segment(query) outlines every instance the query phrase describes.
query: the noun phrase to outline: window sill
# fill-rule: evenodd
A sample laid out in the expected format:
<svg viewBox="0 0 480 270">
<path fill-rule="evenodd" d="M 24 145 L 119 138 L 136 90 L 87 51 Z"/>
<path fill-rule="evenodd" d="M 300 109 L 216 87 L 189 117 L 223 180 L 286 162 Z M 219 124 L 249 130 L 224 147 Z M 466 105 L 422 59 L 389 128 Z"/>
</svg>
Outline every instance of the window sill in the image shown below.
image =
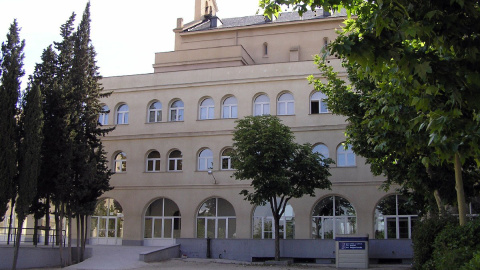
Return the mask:
<svg viewBox="0 0 480 270">
<path fill-rule="evenodd" d="M 143 173 L 161 173 L 161 171 L 146 171 Z"/>
</svg>

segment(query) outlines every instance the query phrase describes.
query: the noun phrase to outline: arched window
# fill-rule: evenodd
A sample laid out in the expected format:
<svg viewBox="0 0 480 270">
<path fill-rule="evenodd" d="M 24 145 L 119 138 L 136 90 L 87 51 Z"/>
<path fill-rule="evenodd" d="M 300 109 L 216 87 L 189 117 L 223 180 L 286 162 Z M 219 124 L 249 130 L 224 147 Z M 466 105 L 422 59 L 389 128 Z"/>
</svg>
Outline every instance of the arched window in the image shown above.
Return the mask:
<svg viewBox="0 0 480 270">
<path fill-rule="evenodd" d="M 221 157 L 221 169 L 224 170 L 232 170 L 233 168 L 231 157 L 233 150 L 232 148 L 228 148 L 224 150 L 223 151 Z"/>
<path fill-rule="evenodd" d="M 116 120 L 116 124 L 120 124 L 118 125 L 124 124 L 128 124 L 129 114 L 129 108 L 127 104 L 121 104 L 117 109 Z"/>
<path fill-rule="evenodd" d="M 146 171 L 149 172 L 159 172 L 160 170 L 160 159 L 161 161 L 160 153 L 157 151 L 152 151 L 148 154 L 147 158 Z"/>
<path fill-rule="evenodd" d="M 116 173 L 125 172 L 126 172 L 126 166 L 127 158 L 125 153 L 123 152 L 119 152 L 121 153 L 116 154 L 114 159 L 115 167 L 114 169 Z"/>
<path fill-rule="evenodd" d="M 91 240 L 93 244 L 116 244 L 121 245 L 123 234 L 123 210 L 120 204 L 114 199 L 109 198 L 101 200 L 97 204 L 94 213 L 91 217 L 90 230 Z"/>
<path fill-rule="evenodd" d="M 170 121 L 183 121 L 184 119 L 184 105 L 183 101 L 179 100 L 178 100 L 174 102 L 173 102 L 170 107 Z"/>
<path fill-rule="evenodd" d="M 201 101 L 199 114 L 201 120 L 209 119 L 213 119 L 214 117 L 214 103 L 213 99 L 209 98 L 207 98 L 202 101 L 202 103 Z"/>
<path fill-rule="evenodd" d="M 100 125 L 105 126 L 103 125 L 108 125 L 109 111 L 110 113 L 108 106 L 104 105 L 103 104 L 102 109 L 99 115 L 99 120 Z"/>
<path fill-rule="evenodd" d="M 232 204 L 225 200 L 220 198 L 212 198 L 205 201 L 200 208 L 197 214 L 197 238 L 236 238 L 236 215 Z"/>
<path fill-rule="evenodd" d="M 312 152 L 321 154 L 323 157 L 323 159 L 329 158 L 329 150 L 327 146 L 323 144 L 318 144 L 314 146 Z"/>
<path fill-rule="evenodd" d="M 198 160 L 198 170 L 201 171 L 205 171 L 211 169 L 213 169 L 213 152 L 209 149 L 204 149 L 199 153 Z"/>
<path fill-rule="evenodd" d="M 346 167 L 355 166 L 356 164 L 355 158 L 355 154 L 353 153 L 351 145 L 346 145 L 342 143 L 338 146 L 337 151 L 337 166 L 340 167 Z"/>
<path fill-rule="evenodd" d="M 238 105 L 237 100 L 234 96 L 230 96 L 232 97 L 229 97 L 224 100 L 222 110 L 223 110 L 222 114 L 222 118 L 236 118 L 238 117 L 237 108 Z"/>
<path fill-rule="evenodd" d="M 260 239 L 275 239 L 275 227 L 273 215 L 269 203 L 265 204 L 265 205 L 256 207 L 254 212 L 253 219 L 253 238 Z M 294 239 L 295 223 L 295 215 L 293 209 L 289 203 L 287 203 L 285 211 L 280 220 L 280 224 L 279 233 L 280 239 Z"/>
<path fill-rule="evenodd" d="M 375 209 L 375 239 L 411 239 L 412 229 L 418 217 L 418 212 L 413 210 L 409 209 L 406 199 L 397 195 L 391 195 L 382 199 L 377 205 Z"/>
<path fill-rule="evenodd" d="M 277 114 L 280 115 L 293 115 L 295 110 L 294 99 L 293 95 L 289 93 L 284 93 L 278 98 L 277 107 Z"/>
<path fill-rule="evenodd" d="M 148 112 L 148 122 L 150 123 L 161 122 L 162 120 L 162 105 L 160 102 L 156 101 L 157 102 L 153 102 L 149 107 Z"/>
<path fill-rule="evenodd" d="M 170 153 L 168 160 L 169 161 L 168 168 L 169 171 L 182 171 L 182 155 L 181 151 L 177 150 L 175 150 Z"/>
<path fill-rule="evenodd" d="M 324 100 L 327 98 L 326 95 L 321 92 L 316 92 L 311 96 L 310 100 L 311 104 L 310 105 L 311 114 L 327 113 L 329 112 L 328 109 L 327 105 Z"/>
<path fill-rule="evenodd" d="M 179 209 L 176 203 L 171 200 L 162 198 L 151 203 L 147 209 L 145 215 L 145 223 L 144 238 L 148 239 L 161 238 L 168 238 L 166 239 L 178 238 L 180 237 L 181 225 L 181 217 Z"/>
<path fill-rule="evenodd" d="M 268 97 L 268 96 L 263 94 L 263 95 L 258 96 L 255 100 L 254 105 L 254 116 L 266 115 L 270 114 L 270 101 Z"/>
<path fill-rule="evenodd" d="M 337 234 L 356 234 L 356 212 L 350 202 L 343 198 L 338 196 L 330 196 L 321 200 L 314 208 L 312 215 L 312 237 L 320 239 L 334 239 Z"/>
</svg>

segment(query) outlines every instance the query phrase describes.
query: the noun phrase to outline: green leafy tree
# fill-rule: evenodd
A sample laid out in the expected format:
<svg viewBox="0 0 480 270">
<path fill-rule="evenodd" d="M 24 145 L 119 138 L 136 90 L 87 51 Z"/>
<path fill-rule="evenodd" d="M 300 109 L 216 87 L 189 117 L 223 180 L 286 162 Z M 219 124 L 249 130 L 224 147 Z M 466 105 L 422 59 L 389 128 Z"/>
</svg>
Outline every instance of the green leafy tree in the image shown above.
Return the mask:
<svg viewBox="0 0 480 270">
<path fill-rule="evenodd" d="M 317 153 L 313 153 L 310 144 L 301 145 L 294 142 L 294 136 L 289 127 L 281 123 L 277 117 L 266 115 L 264 116 L 249 116 L 237 121 L 233 137 L 234 147 L 232 158 L 233 165 L 236 170 L 232 175 L 238 180 L 251 180 L 252 190 L 242 190 L 240 194 L 244 195 L 246 200 L 255 205 L 262 205 L 269 203 L 273 214 L 275 227 L 275 260 L 279 260 L 280 256 L 279 243 L 279 222 L 289 200 L 293 198 L 299 198 L 305 195 L 315 196 L 315 189 L 329 189 L 331 185 L 329 179 L 329 164 L 333 161 L 329 159 L 324 159 Z"/>
<path fill-rule="evenodd" d="M 37 182 L 40 171 L 42 136 L 43 116 L 42 109 L 40 88 L 37 86 L 31 87 L 25 92 L 22 106 L 23 108 L 20 120 L 21 132 L 21 138 L 19 148 L 19 160 L 18 167 L 19 171 L 18 182 L 18 193 L 16 207 L 17 220 L 18 224 L 13 265 L 12 269 L 16 269 L 18 257 L 19 247 L 21 243 L 21 239 L 23 223 L 29 212 L 30 206 L 32 205 L 37 193 Z"/>
<path fill-rule="evenodd" d="M 466 209 L 464 185 L 462 173 L 466 162 L 471 159 L 480 164 L 480 139 L 478 135 L 480 103 L 480 78 L 479 49 L 480 9 L 478 0 L 429 1 L 395 0 L 373 1 L 351 0 L 263 0 L 259 2 L 269 15 L 277 15 L 282 4 L 292 5 L 301 12 L 321 6 L 326 10 L 345 8 L 351 14 L 355 14 L 357 18 L 346 20 L 344 29 L 329 47 L 330 53 L 344 60 L 347 66 L 355 67 L 355 72 L 359 79 L 366 79 L 375 85 L 374 97 L 380 101 L 389 99 L 392 94 L 404 97 L 402 105 L 413 106 L 416 117 L 410 120 L 412 124 L 409 132 L 425 131 L 428 135 L 428 141 L 412 142 L 412 150 L 428 146 L 436 158 L 423 157 L 422 161 L 427 168 L 433 165 L 440 166 L 446 163 L 455 170 L 455 185 L 460 225 L 466 224 Z M 385 110 L 392 110 L 391 104 L 385 104 Z"/>
<path fill-rule="evenodd" d="M 8 208 L 8 202 L 15 197 L 14 180 L 17 174 L 17 159 L 16 142 L 18 138 L 17 131 L 17 105 L 21 83 L 21 78 L 24 74 L 23 65 L 25 40 L 20 40 L 20 29 L 15 19 L 10 26 L 7 36 L 7 41 L 2 43 L 1 49 L 2 59 L 0 68 L 1 72 L 0 83 L 0 156 L 0 220 L 2 220 Z"/>
</svg>

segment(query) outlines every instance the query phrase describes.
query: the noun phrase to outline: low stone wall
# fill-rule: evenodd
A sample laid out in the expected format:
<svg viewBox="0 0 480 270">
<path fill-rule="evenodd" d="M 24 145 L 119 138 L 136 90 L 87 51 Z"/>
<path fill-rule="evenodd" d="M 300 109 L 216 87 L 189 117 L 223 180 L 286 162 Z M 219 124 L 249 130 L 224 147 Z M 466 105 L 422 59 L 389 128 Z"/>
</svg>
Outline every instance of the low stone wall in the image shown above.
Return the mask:
<svg viewBox="0 0 480 270">
<path fill-rule="evenodd" d="M 269 258 L 274 257 L 274 240 L 246 239 L 210 239 L 210 257 L 216 259 L 226 259 L 244 261 L 251 261 L 256 259 Z M 280 240 L 280 251 L 281 257 L 295 259 L 299 260 L 306 259 L 312 260 L 318 263 L 333 263 L 336 257 L 335 250 L 335 240 L 329 239 L 322 240 L 308 239 L 288 240 Z M 406 263 L 410 262 L 413 256 L 413 252 L 411 244 L 411 240 L 379 240 L 373 239 L 369 241 L 369 258 L 374 261 L 385 260 L 399 260 Z M 193 258 L 207 258 L 207 251 L 208 243 L 207 239 L 176 239 L 176 243 L 180 245 L 180 255 Z"/>
<path fill-rule="evenodd" d="M 19 257 L 17 263 L 17 269 L 38 268 L 60 267 L 60 258 L 59 251 L 58 247 L 47 247 L 41 246 L 37 247 L 27 246 L 20 246 L 19 253 Z M 14 250 L 14 246 L 0 246 L 0 269 L 11 269 L 13 261 Z M 92 256 L 92 249 L 87 248 L 84 255 L 86 259 Z M 76 248 L 72 248 L 72 256 L 74 260 L 76 257 Z"/>
</svg>

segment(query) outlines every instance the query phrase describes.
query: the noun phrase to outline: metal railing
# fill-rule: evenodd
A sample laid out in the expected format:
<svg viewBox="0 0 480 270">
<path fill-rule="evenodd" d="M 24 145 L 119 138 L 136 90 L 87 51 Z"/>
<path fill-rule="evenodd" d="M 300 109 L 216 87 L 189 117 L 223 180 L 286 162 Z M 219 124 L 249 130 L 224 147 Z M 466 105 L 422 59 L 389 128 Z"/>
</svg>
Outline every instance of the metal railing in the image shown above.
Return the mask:
<svg viewBox="0 0 480 270">
<path fill-rule="evenodd" d="M 57 233 L 56 229 L 50 229 L 42 226 L 38 226 L 37 231 L 37 241 L 34 241 L 35 232 L 34 234 L 34 228 L 23 228 L 22 231 L 21 244 L 41 245 L 45 245 L 58 246 L 57 241 Z M 9 227 L 0 227 L 0 244 L 4 245 L 7 244 L 16 245 L 16 240 L 17 228 L 11 226 L 9 235 Z M 66 231 L 61 229 L 62 239 L 62 243 L 65 247 L 66 239 Z M 48 239 L 45 239 L 46 233 L 48 230 Z"/>
</svg>

